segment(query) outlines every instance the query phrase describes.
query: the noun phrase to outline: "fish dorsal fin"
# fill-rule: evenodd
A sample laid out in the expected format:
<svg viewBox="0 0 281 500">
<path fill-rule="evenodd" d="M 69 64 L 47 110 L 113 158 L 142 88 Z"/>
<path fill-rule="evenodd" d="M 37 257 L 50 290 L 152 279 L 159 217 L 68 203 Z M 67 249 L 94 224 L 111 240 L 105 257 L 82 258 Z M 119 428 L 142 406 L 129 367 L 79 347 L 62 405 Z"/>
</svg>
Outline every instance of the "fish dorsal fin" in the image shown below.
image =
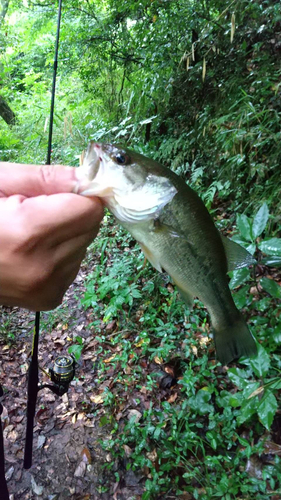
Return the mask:
<svg viewBox="0 0 281 500">
<path fill-rule="evenodd" d="M 224 247 L 227 259 L 228 271 L 234 271 L 232 270 L 243 268 L 256 263 L 256 261 L 253 257 L 247 250 L 237 243 L 233 241 L 222 235 L 221 237 Z"/>
</svg>

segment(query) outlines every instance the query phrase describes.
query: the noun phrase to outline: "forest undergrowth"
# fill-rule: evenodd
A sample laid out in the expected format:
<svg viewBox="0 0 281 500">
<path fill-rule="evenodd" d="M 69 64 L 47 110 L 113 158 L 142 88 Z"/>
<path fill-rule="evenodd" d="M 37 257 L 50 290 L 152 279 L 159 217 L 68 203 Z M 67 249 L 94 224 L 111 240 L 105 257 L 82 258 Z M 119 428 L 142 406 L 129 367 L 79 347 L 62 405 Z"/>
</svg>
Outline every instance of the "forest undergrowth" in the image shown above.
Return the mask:
<svg viewBox="0 0 281 500">
<path fill-rule="evenodd" d="M 281 274 L 275 266 L 280 257 L 280 239 L 264 237 L 269 216 L 267 206 L 263 205 L 252 220 L 237 215 L 236 238 L 257 256 L 258 262 L 255 270 L 244 269 L 233 272 L 230 285 L 233 290 L 235 303 L 243 312 L 258 343 L 258 356 L 223 367 L 216 361 L 213 341 L 210 336 L 209 319 L 203 305 L 196 301 L 193 309 L 187 309 L 167 275 L 156 275 L 150 266 L 143 267 L 143 257 L 138 246 L 128 235 L 109 220 L 103 228 L 104 236 L 94 243 L 95 252 L 99 252 L 101 263 L 87 279 L 85 295 L 81 303 L 87 308 L 92 308 L 94 317 L 92 326 L 100 346 L 98 379 L 102 382 L 110 375 L 112 384 L 96 396 L 96 402 L 103 407 L 102 423 L 111 425 L 111 438 L 102 445 L 116 459 L 124 461 L 127 468 L 136 471 L 142 470 L 146 477 L 144 498 L 169 498 L 169 494 L 176 494 L 176 498 L 260 498 L 280 498 L 280 388 L 280 338 L 281 326 L 280 285 Z M 264 256 L 265 245 L 275 256 Z M 84 349 L 81 341 L 78 354 Z M 226 214 L 222 215 L 226 226 Z"/>
</svg>

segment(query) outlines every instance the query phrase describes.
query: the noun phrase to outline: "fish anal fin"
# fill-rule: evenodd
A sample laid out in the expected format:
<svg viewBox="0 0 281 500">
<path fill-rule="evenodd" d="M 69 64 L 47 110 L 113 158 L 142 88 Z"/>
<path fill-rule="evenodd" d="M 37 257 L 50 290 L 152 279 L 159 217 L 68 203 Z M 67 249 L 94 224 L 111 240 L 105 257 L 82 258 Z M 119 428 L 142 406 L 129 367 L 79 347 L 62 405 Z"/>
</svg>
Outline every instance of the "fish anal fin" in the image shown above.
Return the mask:
<svg viewBox="0 0 281 500">
<path fill-rule="evenodd" d="M 142 250 L 144 254 L 147 259 L 155 269 L 162 273 L 163 271 L 160 262 L 150 249 L 142 243 L 139 243 Z"/>
<path fill-rule="evenodd" d="M 224 247 L 227 260 L 228 271 L 234 271 L 232 270 L 243 268 L 256 263 L 256 261 L 253 257 L 247 250 L 237 243 L 233 241 L 222 235 L 221 237 Z"/>
<path fill-rule="evenodd" d="M 193 307 L 194 297 L 192 294 L 192 293 L 185 289 L 173 278 L 173 280 L 181 296 L 185 303 L 186 303 L 187 307 L 191 308 Z"/>
</svg>

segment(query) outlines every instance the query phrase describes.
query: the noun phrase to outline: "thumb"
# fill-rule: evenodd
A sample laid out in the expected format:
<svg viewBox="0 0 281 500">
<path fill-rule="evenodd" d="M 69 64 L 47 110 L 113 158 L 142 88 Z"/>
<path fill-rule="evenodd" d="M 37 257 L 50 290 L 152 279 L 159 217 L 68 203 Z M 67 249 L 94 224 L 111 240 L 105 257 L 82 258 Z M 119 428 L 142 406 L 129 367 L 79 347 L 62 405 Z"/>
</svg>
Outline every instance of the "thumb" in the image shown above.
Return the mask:
<svg viewBox="0 0 281 500">
<path fill-rule="evenodd" d="M 76 169 L 73 167 L 68 167 L 60 165 L 38 165 L 20 164 L 4 162 L 0 162 L 0 196 L 5 197 L 17 194 L 23 195 L 27 197 L 32 197 L 44 194 L 49 195 L 59 193 L 72 192 L 77 182 L 76 177 Z"/>
</svg>

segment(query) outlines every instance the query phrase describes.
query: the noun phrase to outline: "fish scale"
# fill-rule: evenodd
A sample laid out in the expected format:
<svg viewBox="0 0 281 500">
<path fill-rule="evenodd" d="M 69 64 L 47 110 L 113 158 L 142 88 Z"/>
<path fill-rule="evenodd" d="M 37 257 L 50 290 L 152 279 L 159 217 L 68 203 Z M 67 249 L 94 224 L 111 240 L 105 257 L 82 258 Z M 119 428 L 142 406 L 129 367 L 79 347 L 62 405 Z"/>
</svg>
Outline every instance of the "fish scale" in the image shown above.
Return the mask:
<svg viewBox="0 0 281 500">
<path fill-rule="evenodd" d="M 206 306 L 212 316 L 217 317 L 214 311 L 218 310 L 222 311 L 221 307 L 224 306 L 223 310 L 225 318 L 236 315 L 236 309 L 231 297 L 226 280 L 221 280 L 217 285 L 216 281 L 217 277 L 212 268 L 214 263 L 208 257 L 204 256 L 204 260 L 196 253 L 194 245 L 189 244 L 188 241 L 179 242 L 179 238 L 171 238 L 161 230 L 154 232 L 147 226 L 143 225 L 142 230 L 123 223 L 123 225 L 126 229 L 131 231 L 132 235 L 141 243 L 145 244 L 154 249 L 154 255 L 157 256 L 162 268 L 171 276 L 179 288 L 189 291 L 194 297 L 198 297 Z M 170 255 L 171 251 L 173 259 L 167 259 L 166 254 Z M 185 255 L 184 266 L 183 265 L 183 255 Z M 147 236 L 149 230 L 149 240 Z M 165 219 L 163 217 L 163 224 Z"/>
</svg>

